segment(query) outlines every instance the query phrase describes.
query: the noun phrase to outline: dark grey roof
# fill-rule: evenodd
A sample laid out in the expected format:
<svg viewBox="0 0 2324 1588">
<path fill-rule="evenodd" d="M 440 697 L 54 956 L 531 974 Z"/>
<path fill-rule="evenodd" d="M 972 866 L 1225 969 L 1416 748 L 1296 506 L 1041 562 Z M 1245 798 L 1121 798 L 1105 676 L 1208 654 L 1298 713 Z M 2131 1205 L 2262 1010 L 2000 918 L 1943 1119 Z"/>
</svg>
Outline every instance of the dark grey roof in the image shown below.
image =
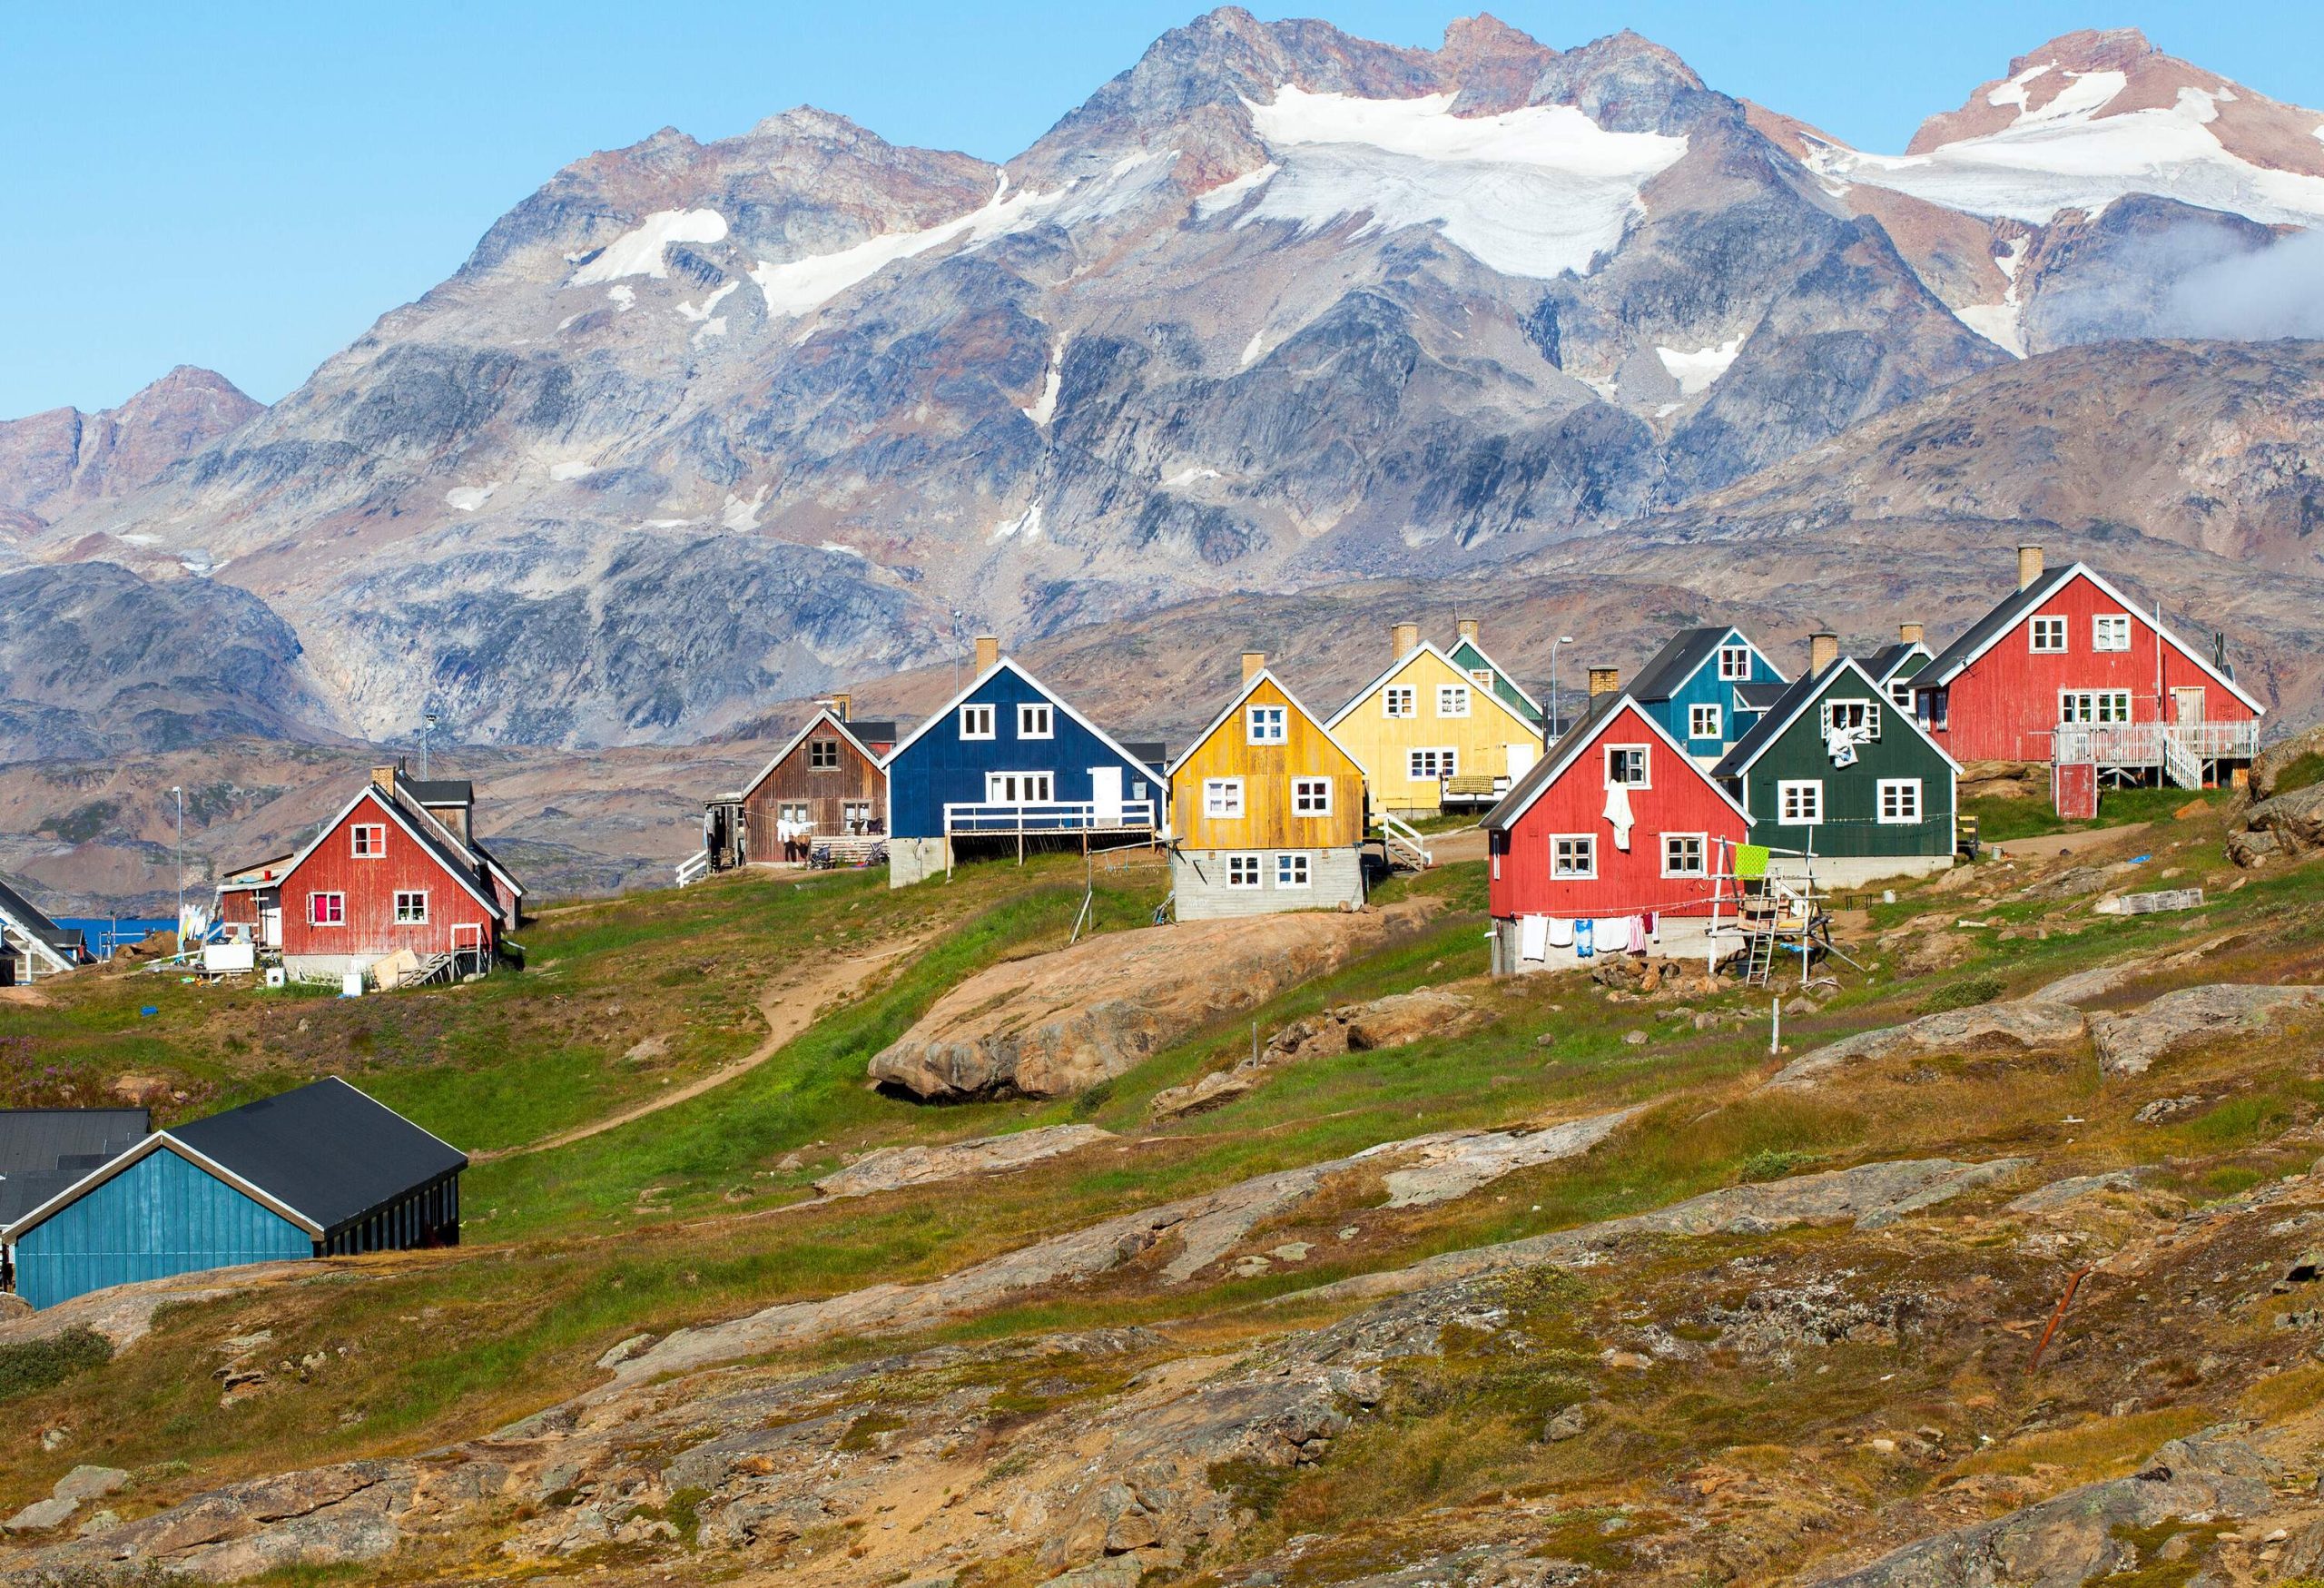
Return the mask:
<svg viewBox="0 0 2324 1588">
<path fill-rule="evenodd" d="M 1166 743 L 1158 741 L 1127 741 L 1122 745 L 1133 757 L 1147 766 L 1158 768 L 1167 764 L 1167 747 Z"/>
<path fill-rule="evenodd" d="M 1861 659 L 1865 669 L 1877 684 L 1887 685 L 1924 647 L 1911 642 L 1896 642 L 1883 647 L 1869 657 Z"/>
<path fill-rule="evenodd" d="M 111 1110 L 0 1110 L 0 1228 L 22 1216 L 145 1137 L 151 1130 L 150 1113 L 144 1109 Z"/>
<path fill-rule="evenodd" d="M 1779 700 L 1791 686 L 1777 682 L 1737 683 L 1733 687 L 1738 709 L 1763 713 Z"/>
<path fill-rule="evenodd" d="M 68 961 L 77 959 L 84 939 L 82 932 L 61 929 L 53 920 L 4 882 L 0 882 L 0 913 L 5 913 L 23 930 L 39 938 L 52 949 Z"/>
<path fill-rule="evenodd" d="M 467 1164 L 467 1157 L 338 1078 L 329 1079 L 170 1130 L 170 1136 L 332 1232 Z"/>
<path fill-rule="evenodd" d="M 1630 697 L 1624 692 L 1616 690 L 1591 695 L 1583 710 L 1527 772 L 1516 781 L 1479 824 L 1489 832 L 1505 829 L 1511 817 L 1504 814 L 1513 812 L 1561 770 L 1561 758 L 1595 731 L 1599 720 Z"/>
<path fill-rule="evenodd" d="M 1642 703 L 1669 700 L 1715 652 L 1732 629 L 1732 626 L 1685 628 L 1675 634 L 1648 663 L 1629 692 Z"/>
<path fill-rule="evenodd" d="M 891 719 L 849 720 L 845 725 L 852 735 L 865 745 L 876 743 L 892 744 L 898 736 L 899 724 Z"/>
<path fill-rule="evenodd" d="M 2056 587 L 2081 569 L 2078 563 L 2055 571 L 2012 593 L 1948 646 L 1915 676 L 1915 688 L 1934 687 L 1944 684 L 1991 639 L 2013 626 L 2033 608 L 2047 598 Z"/>
<path fill-rule="evenodd" d="M 407 790 L 423 805 L 432 806 L 453 805 L 474 805 L 473 782 L 469 780 L 438 780 L 424 781 L 399 777 L 399 785 Z"/>
<path fill-rule="evenodd" d="M 1775 702 L 1758 716 L 1751 729 L 1728 750 L 1713 768 L 1710 775 L 1718 779 L 1741 776 L 1741 770 L 1769 743 L 1780 735 L 1795 712 L 1842 667 L 1847 665 L 1846 657 L 1829 663 L 1821 673 L 1807 675 L 1786 687 Z"/>
</svg>

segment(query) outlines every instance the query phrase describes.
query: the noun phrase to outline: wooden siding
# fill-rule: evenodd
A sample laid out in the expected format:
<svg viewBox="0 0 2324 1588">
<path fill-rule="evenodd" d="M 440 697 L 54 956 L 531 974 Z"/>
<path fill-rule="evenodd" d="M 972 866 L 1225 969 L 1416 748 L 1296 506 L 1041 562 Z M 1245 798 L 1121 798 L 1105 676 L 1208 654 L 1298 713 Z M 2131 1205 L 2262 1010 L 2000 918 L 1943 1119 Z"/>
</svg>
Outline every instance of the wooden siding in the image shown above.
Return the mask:
<svg viewBox="0 0 2324 1588">
<path fill-rule="evenodd" d="M 15 1244 L 17 1292 L 35 1307 L 44 1307 L 98 1288 L 234 1265 L 311 1257 L 314 1244 L 308 1232 L 164 1147 L 92 1190 L 25 1233 Z"/>
<path fill-rule="evenodd" d="M 385 955 L 407 947 L 422 955 L 452 951 L 456 926 L 478 927 L 477 942 L 488 952 L 497 942 L 497 931 L 490 912 L 425 847 L 372 798 L 359 802 L 280 883 L 285 955 Z M 330 891 L 344 894 L 346 921 L 343 926 L 310 925 L 310 896 Z M 427 892 L 428 922 L 420 925 L 398 925 L 394 919 L 395 894 L 407 890 Z M 358 824 L 384 827 L 385 851 L 377 858 L 353 856 L 350 829 Z"/>
<path fill-rule="evenodd" d="M 1903 713 L 1856 672 L 1843 669 L 1750 766 L 1737 793 L 1754 821 L 1750 843 L 1831 857 L 1946 856 L 1954 851 L 1955 780 L 1944 757 L 1905 720 Z M 1881 712 L 1881 736 L 1860 746 L 1856 763 L 1845 768 L 1833 764 L 1822 735 L 1819 705 L 1825 698 L 1869 699 Z M 1777 784 L 1787 780 L 1821 783 L 1825 819 L 1813 826 L 1781 824 Z M 1878 824 L 1878 784 L 1883 779 L 1918 779 L 1924 816 L 1917 824 Z"/>
<path fill-rule="evenodd" d="M 2180 687 L 2204 691 L 2205 721 L 2250 722 L 2257 714 L 2154 627 L 2150 616 L 2118 605 L 2089 578 L 2078 575 L 2062 586 L 1955 677 L 1947 689 L 1947 727 L 1931 733 L 1957 760 L 2047 761 L 2052 755 L 2051 730 L 2058 725 L 2060 691 L 2087 689 L 2129 690 L 2133 722 L 2175 721 L 2171 693 Z M 2128 611 L 2132 636 L 2128 651 L 2099 652 L 2093 648 L 2094 616 Z M 2036 616 L 2067 617 L 2067 651 L 2036 654 L 2031 650 L 2031 619 Z"/>
<path fill-rule="evenodd" d="M 1270 678 L 1266 678 L 1212 733 L 1192 749 L 1173 772 L 1170 784 L 1174 835 L 1183 847 L 1194 850 L 1319 849 L 1360 846 L 1365 834 L 1364 772 Z M 1240 818 L 1212 818 L 1204 814 L 1203 786 L 1206 778 L 1241 777 L 1246 814 Z M 1252 705 L 1281 706 L 1286 711 L 1286 742 L 1281 745 L 1249 745 L 1246 713 Z M 1293 779 L 1321 776 L 1332 780 L 1331 814 L 1323 817 L 1300 816 L 1293 809 Z"/>
<path fill-rule="evenodd" d="M 1755 645 L 1739 632 L 1731 630 L 1721 645 L 1742 644 L 1751 650 L 1751 674 L 1748 680 L 1723 680 L 1718 677 L 1718 652 L 1715 648 L 1666 701 L 1641 703 L 1692 755 L 1715 759 L 1739 740 L 1758 718 L 1740 715 L 1735 692 L 1738 683 L 1771 684 L 1785 681 Z M 1691 708 L 1698 705 L 1719 706 L 1721 712 L 1720 733 L 1716 738 L 1691 734 Z"/>
<path fill-rule="evenodd" d="M 805 805 L 814 833 L 829 836 L 844 833 L 845 806 L 861 803 L 874 823 L 885 825 L 888 781 L 884 773 L 847 737 L 819 719 L 819 724 L 746 793 L 744 800 L 744 858 L 760 862 L 783 859 L 776 824 L 783 806 Z M 822 741 L 838 745 L 839 765 L 827 768 L 813 767 L 812 746 Z"/>
<path fill-rule="evenodd" d="M 921 736 L 891 755 L 887 764 L 889 833 L 906 838 L 942 837 L 946 804 L 982 804 L 987 798 L 986 774 L 995 772 L 1049 772 L 1056 801 L 1079 803 L 1093 799 L 1092 767 L 1121 766 L 1125 802 L 1151 801 L 1158 824 L 1167 790 L 1159 772 L 1118 754 L 1059 707 L 1054 715 L 1052 739 L 1019 739 L 1017 705 L 1031 703 L 1059 705 L 1018 672 L 1004 666 L 984 680 L 965 700 L 953 705 Z M 960 704 L 994 704 L 997 736 L 990 740 L 965 740 L 960 735 Z"/>
<path fill-rule="evenodd" d="M 1412 750 L 1449 746 L 1455 752 L 1460 774 L 1509 777 L 1512 745 L 1540 756 L 1539 732 L 1439 655 L 1423 649 L 1359 698 L 1331 727 L 1364 771 L 1373 810 L 1435 812 L 1441 808 L 1441 786 L 1434 779 L 1414 780 L 1408 775 Z M 1471 711 L 1465 719 L 1437 715 L 1437 687 L 1458 684 L 1471 688 Z M 1384 715 L 1384 690 L 1400 686 L 1416 689 L 1414 716 L 1391 719 Z"/>
<path fill-rule="evenodd" d="M 1508 706 L 1538 730 L 1541 723 L 1541 716 L 1527 701 L 1517 685 L 1472 642 L 1462 637 L 1448 652 L 1456 668 L 1472 675 L 1477 671 L 1491 670 L 1493 675 L 1493 691 Z"/>
<path fill-rule="evenodd" d="M 1747 824 L 1690 756 L 1677 755 L 1653 731 L 1635 702 L 1627 702 L 1612 713 L 1603 730 L 1505 833 L 1494 833 L 1489 887 L 1492 914 L 1503 917 L 1531 914 L 1567 918 L 1619 916 L 1649 912 L 1688 915 L 1709 912 L 1709 880 L 1661 875 L 1664 833 L 1702 833 L 1707 837 L 1706 864 L 1716 871 L 1715 841 L 1743 842 Z M 1607 796 L 1605 750 L 1612 745 L 1649 745 L 1650 788 L 1630 790 L 1631 846 L 1619 851 L 1603 814 Z M 1598 841 L 1595 879 L 1552 879 L 1551 842 L 1554 834 L 1590 834 Z"/>
</svg>

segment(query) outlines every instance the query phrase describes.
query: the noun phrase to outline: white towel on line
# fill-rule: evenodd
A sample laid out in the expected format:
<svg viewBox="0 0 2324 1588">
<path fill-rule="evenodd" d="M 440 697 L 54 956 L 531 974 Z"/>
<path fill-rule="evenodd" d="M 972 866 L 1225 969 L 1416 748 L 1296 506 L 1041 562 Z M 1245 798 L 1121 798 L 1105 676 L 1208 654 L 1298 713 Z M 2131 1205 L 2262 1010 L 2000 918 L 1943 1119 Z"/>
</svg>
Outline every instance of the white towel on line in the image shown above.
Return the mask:
<svg viewBox="0 0 2324 1588">
<path fill-rule="evenodd" d="M 1570 918 L 1550 918 L 1548 924 L 1548 945 L 1556 948 L 1571 948 L 1575 941 L 1575 922 Z"/>
<path fill-rule="evenodd" d="M 1550 933 L 1549 919 L 1540 915 L 1526 915 L 1520 919 L 1520 961 L 1541 962 L 1545 960 Z"/>
</svg>

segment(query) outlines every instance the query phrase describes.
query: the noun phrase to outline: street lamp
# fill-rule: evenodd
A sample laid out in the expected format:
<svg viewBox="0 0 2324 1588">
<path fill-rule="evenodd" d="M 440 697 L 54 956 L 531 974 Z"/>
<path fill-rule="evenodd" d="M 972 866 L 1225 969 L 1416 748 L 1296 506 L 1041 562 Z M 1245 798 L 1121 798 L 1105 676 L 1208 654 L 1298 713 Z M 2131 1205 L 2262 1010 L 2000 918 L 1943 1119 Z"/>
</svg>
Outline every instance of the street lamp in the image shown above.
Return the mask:
<svg viewBox="0 0 2324 1588">
<path fill-rule="evenodd" d="M 424 714 L 421 745 L 421 759 L 420 780 L 425 783 L 428 779 L 429 748 L 432 733 L 440 721 L 438 711 L 430 705 Z"/>
<path fill-rule="evenodd" d="M 178 902 L 175 932 L 180 939 L 178 946 L 181 952 L 185 949 L 182 939 L 185 930 L 185 912 L 184 904 L 185 886 L 182 855 L 183 795 L 182 786 L 173 785 L 170 791 L 176 800 L 176 861 Z"/>
<path fill-rule="evenodd" d="M 1558 650 L 1560 646 L 1574 643 L 1574 636 L 1565 635 L 1556 637 L 1551 646 L 1550 699 L 1550 725 L 1545 743 L 1553 743 L 1559 735 L 1560 698 L 1558 682 Z"/>
</svg>

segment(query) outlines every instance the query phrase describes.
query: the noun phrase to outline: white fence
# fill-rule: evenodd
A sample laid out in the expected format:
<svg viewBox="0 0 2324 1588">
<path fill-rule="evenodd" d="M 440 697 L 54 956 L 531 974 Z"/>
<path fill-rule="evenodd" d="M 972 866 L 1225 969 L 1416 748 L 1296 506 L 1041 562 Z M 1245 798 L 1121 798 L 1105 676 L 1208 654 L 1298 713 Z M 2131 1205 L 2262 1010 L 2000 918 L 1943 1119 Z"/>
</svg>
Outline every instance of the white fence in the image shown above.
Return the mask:
<svg viewBox="0 0 2324 1588">
<path fill-rule="evenodd" d="M 2124 724 L 2061 724 L 2053 730 L 2055 760 L 2063 763 L 2093 763 L 2103 767 L 2153 767 L 2181 757 L 2195 761 L 2250 760 L 2258 749 L 2259 723 L 2248 721 L 2189 724 L 2139 723 Z"/>
<path fill-rule="evenodd" d="M 942 807 L 947 835 L 1108 833 L 1152 833 L 1157 826 L 1156 801 L 1126 799 L 1117 806 L 1092 802 L 987 803 L 953 803 Z"/>
</svg>

